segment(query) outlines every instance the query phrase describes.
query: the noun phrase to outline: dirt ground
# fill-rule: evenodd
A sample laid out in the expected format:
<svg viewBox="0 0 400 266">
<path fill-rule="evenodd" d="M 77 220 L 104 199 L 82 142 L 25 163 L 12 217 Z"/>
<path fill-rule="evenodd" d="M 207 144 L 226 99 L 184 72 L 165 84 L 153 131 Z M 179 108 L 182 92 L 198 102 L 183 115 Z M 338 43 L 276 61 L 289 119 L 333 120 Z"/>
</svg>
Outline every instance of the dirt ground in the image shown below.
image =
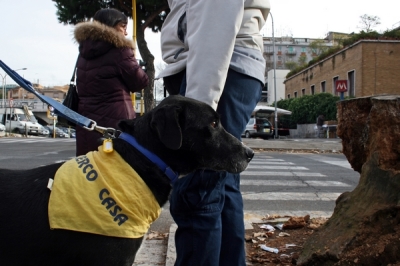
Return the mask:
<svg viewBox="0 0 400 266">
<path fill-rule="evenodd" d="M 322 218 L 324 217 L 310 219 L 309 216 L 301 217 L 277 217 L 266 218 L 265 223 L 253 224 L 253 229 L 246 231 L 246 253 L 248 265 L 254 266 L 265 265 L 269 266 L 286 265 L 296 265 L 304 244 L 309 237 L 322 225 L 330 218 Z M 352 250 L 343 254 L 341 260 L 336 263 L 329 265 L 363 265 L 374 266 L 378 265 L 391 266 L 400 266 L 400 262 L 398 259 L 399 249 L 398 251 L 399 233 L 399 226 L 398 224 L 393 232 L 386 234 L 378 234 L 381 237 L 377 237 L 377 233 L 370 230 L 367 230 L 356 239 L 352 245 Z M 275 250 L 265 250 L 265 246 L 277 250 L 277 253 L 272 252 Z M 269 230 L 267 226 L 272 226 L 274 230 Z"/>
<path fill-rule="evenodd" d="M 296 265 L 297 259 L 305 241 L 314 231 L 314 230 L 327 221 L 327 218 L 316 218 L 310 219 L 309 216 L 303 217 L 286 217 L 274 216 L 265 219 L 265 223 L 259 224 L 253 224 L 253 229 L 250 230 L 246 230 L 246 253 L 248 265 L 256 266 L 263 265 L 275 265 Z M 269 251 L 262 249 L 266 247 L 277 249 Z M 276 253 L 272 251 L 278 251 Z"/>
</svg>

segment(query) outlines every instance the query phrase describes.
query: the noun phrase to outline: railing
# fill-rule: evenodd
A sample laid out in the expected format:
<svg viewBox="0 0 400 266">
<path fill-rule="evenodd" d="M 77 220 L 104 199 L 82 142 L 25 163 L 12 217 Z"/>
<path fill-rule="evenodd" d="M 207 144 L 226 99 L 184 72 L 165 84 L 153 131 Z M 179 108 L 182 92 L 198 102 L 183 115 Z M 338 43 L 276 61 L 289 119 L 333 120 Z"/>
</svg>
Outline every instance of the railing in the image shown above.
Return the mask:
<svg viewBox="0 0 400 266">
<path fill-rule="evenodd" d="M 35 100 L 18 99 L 14 99 L 12 107 L 16 107 L 23 108 L 24 105 L 28 106 L 28 108 L 34 112 L 47 112 L 48 108 L 48 107 L 47 103 L 45 103 L 37 99 Z M 134 106 L 135 111 L 138 113 L 140 112 L 141 105 L 140 101 L 136 101 L 136 106 Z M 0 101 L 0 108 L 10 108 L 9 101 L 7 100 L 4 107 L 2 101 Z"/>
<path fill-rule="evenodd" d="M 22 109 L 23 105 L 25 105 L 34 112 L 34 111 L 39 112 L 46 112 L 48 107 L 47 108 L 47 104 L 37 99 L 35 100 L 15 99 L 14 98 L 12 107 L 21 107 Z M 8 99 L 5 103 L 5 106 L 3 106 L 2 102 L 0 102 L 0 108 L 5 108 L 3 107 L 9 108 L 10 107 Z"/>
<path fill-rule="evenodd" d="M 286 54 L 289 55 L 296 55 L 297 54 L 296 50 L 288 51 L 290 50 L 286 51 Z"/>
</svg>

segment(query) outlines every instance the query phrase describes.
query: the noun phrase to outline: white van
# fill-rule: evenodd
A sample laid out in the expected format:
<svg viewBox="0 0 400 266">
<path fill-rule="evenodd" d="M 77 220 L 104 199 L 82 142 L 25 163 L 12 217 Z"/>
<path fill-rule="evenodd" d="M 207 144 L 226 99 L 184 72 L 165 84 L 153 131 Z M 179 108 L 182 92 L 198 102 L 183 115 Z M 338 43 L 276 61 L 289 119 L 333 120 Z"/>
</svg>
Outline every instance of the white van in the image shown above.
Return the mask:
<svg viewBox="0 0 400 266">
<path fill-rule="evenodd" d="M 0 108 L 0 121 L 5 127 L 7 132 L 13 132 L 23 134 L 27 131 L 27 134 L 32 135 L 40 135 L 44 134 L 43 128 L 37 121 L 33 114 L 30 110 L 25 110 L 22 108 L 17 107 L 13 108 Z"/>
</svg>

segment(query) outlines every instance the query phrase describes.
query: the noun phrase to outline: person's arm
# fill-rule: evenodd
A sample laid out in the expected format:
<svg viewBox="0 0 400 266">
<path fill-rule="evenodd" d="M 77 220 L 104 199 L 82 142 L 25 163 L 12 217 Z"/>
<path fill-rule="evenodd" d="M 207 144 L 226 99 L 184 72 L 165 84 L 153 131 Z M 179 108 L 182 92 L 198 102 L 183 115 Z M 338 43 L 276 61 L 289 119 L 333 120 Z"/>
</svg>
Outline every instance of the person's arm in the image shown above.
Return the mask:
<svg viewBox="0 0 400 266">
<path fill-rule="evenodd" d="M 243 16 L 244 8 L 244 0 L 220 0 L 216 1 L 210 0 L 187 0 L 187 39 L 189 49 L 186 72 L 187 86 L 185 96 L 199 100 L 208 104 L 215 109 L 216 109 L 225 84 L 227 74 L 234 47 L 236 36 L 240 28 Z"/>
<path fill-rule="evenodd" d="M 123 60 L 119 62 L 119 65 L 122 79 L 127 86 L 130 92 L 137 92 L 146 87 L 149 83 L 149 79 L 147 75 L 144 71 L 140 66 L 135 58 L 131 49 L 126 49 L 123 51 L 124 57 L 123 55 Z"/>
</svg>

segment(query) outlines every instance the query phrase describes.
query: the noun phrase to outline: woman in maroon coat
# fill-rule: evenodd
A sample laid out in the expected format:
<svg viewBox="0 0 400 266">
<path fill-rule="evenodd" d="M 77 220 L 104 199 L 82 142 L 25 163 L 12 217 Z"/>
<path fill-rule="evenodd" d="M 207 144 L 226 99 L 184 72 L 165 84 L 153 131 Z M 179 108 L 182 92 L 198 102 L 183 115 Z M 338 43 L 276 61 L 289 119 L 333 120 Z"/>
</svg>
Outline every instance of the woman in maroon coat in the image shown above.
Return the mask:
<svg viewBox="0 0 400 266">
<path fill-rule="evenodd" d="M 79 98 L 79 103 L 78 112 L 82 115 L 93 120 L 101 127 L 109 127 L 117 129 L 117 124 L 120 119 L 132 119 L 136 116 L 130 96 L 130 92 L 137 92 L 146 87 L 149 81 L 146 74 L 139 65 L 133 54 L 133 42 L 125 38 L 128 19 L 124 14 L 115 9 L 100 9 L 95 15 L 92 22 L 84 22 L 77 25 L 74 32 L 75 39 L 79 44 L 79 56 L 77 64 L 77 87 Z M 95 131 L 89 131 L 77 126 L 76 145 L 76 156 L 85 154 L 90 151 L 97 150 L 101 134 Z"/>
</svg>

